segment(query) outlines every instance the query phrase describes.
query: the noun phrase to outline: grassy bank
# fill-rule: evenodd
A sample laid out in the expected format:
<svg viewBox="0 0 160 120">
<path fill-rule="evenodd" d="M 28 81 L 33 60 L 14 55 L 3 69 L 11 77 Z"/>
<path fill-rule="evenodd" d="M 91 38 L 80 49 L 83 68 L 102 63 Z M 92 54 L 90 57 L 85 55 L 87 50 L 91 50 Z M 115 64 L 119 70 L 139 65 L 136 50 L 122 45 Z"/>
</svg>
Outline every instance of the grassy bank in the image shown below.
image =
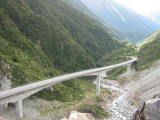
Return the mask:
<svg viewBox="0 0 160 120">
<path fill-rule="evenodd" d="M 108 77 L 107 78 L 111 80 L 117 80 L 119 76 L 120 75 L 126 72 L 127 70 L 127 66 L 121 66 L 123 67 L 119 67 L 112 70 L 107 73 L 108 75 Z"/>
<path fill-rule="evenodd" d="M 86 104 L 93 105 L 94 107 L 93 106 L 94 111 L 96 108 L 97 112 L 102 111 L 98 109 L 100 108 L 95 107 L 95 103 L 96 104 L 104 101 L 100 98 L 98 98 L 95 96 L 96 90 L 96 85 L 91 82 L 87 80 L 80 80 L 80 79 L 76 81 L 78 82 L 81 95 L 81 97 L 77 99 L 73 99 L 72 97 L 68 97 L 69 99 L 70 100 L 66 102 L 62 101 L 55 100 L 51 101 L 45 101 L 41 106 L 37 106 L 37 110 L 39 111 L 41 115 L 47 115 L 51 113 L 58 115 L 60 114 L 65 116 L 72 111 L 75 110 L 77 111 L 78 110 L 83 106 Z M 101 88 L 101 94 L 112 94 L 109 91 L 109 90 Z M 100 116 L 99 113 L 98 114 L 98 118 Z M 75 93 L 76 95 L 76 92 Z"/>
</svg>

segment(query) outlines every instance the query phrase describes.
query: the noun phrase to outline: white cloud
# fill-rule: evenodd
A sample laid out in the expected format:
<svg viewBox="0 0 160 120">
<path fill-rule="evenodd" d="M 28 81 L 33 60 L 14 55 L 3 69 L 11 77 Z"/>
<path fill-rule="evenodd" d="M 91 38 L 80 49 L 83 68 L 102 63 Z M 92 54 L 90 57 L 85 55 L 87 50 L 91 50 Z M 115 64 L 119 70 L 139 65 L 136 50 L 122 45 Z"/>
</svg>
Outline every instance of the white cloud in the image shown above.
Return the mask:
<svg viewBox="0 0 160 120">
<path fill-rule="evenodd" d="M 131 8 L 140 13 L 145 15 L 149 15 L 151 13 L 155 11 L 160 11 L 160 0 L 115 0 L 118 2 L 126 6 Z"/>
</svg>

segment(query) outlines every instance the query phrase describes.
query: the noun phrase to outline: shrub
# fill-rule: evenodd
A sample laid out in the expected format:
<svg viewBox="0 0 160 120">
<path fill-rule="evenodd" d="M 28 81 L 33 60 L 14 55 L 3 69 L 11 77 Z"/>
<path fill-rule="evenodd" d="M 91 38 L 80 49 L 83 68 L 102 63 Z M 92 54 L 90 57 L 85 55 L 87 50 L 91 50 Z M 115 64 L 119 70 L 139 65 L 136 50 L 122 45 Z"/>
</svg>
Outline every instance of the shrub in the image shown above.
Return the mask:
<svg viewBox="0 0 160 120">
<path fill-rule="evenodd" d="M 78 111 L 80 112 L 87 113 L 91 113 L 94 117 L 99 118 L 108 118 L 109 117 L 109 113 L 105 111 L 102 107 L 95 104 L 93 105 L 83 104 L 85 105 L 81 105 Z"/>
</svg>

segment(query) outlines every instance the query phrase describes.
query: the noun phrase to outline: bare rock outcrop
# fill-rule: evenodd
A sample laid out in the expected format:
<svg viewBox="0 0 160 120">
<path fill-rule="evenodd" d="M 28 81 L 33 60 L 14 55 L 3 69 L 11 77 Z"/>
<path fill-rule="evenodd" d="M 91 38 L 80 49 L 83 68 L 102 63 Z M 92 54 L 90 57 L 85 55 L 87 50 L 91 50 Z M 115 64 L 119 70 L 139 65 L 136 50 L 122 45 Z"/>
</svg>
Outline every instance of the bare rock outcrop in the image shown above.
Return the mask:
<svg viewBox="0 0 160 120">
<path fill-rule="evenodd" d="M 1 91 L 5 90 L 10 89 L 12 84 L 10 80 L 11 78 L 11 74 L 8 72 L 10 68 L 9 64 L 2 60 L 0 60 L 0 91 Z"/>
<path fill-rule="evenodd" d="M 0 116 L 0 120 L 5 120 L 5 119 Z"/>
<path fill-rule="evenodd" d="M 60 119 L 63 120 L 95 120 L 92 114 L 88 113 L 80 113 L 76 111 L 72 111 L 68 119 L 66 118 Z"/>
<path fill-rule="evenodd" d="M 160 98 L 155 98 L 157 99 L 152 99 L 148 101 L 145 103 L 144 104 L 141 108 L 136 111 L 135 115 L 134 115 L 132 120 L 160 120 Z"/>
</svg>

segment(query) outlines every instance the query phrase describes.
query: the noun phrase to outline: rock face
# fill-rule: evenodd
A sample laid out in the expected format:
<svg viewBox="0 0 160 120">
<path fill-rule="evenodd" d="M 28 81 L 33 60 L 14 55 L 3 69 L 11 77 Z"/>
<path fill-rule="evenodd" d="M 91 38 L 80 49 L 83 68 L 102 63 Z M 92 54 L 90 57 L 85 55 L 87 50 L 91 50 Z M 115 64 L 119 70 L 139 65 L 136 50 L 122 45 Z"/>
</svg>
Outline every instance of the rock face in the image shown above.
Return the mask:
<svg viewBox="0 0 160 120">
<path fill-rule="evenodd" d="M 160 120 L 160 98 L 156 99 L 153 99 L 147 102 L 146 101 L 146 106 L 144 112 L 146 119 L 147 120 Z"/>
<path fill-rule="evenodd" d="M 160 120 L 160 98 L 155 98 L 157 99 L 152 99 L 146 102 L 143 106 L 143 107 L 140 108 L 140 109 L 136 111 L 135 115 L 134 115 L 132 120 Z"/>
<path fill-rule="evenodd" d="M 143 106 L 136 111 L 132 119 L 133 120 L 146 120 L 144 115 L 145 103 Z"/>
<path fill-rule="evenodd" d="M 81 113 L 74 111 L 72 113 L 71 111 L 70 117 L 67 119 L 65 118 L 60 120 L 62 120 L 95 120 L 92 114 L 88 113 Z"/>
<path fill-rule="evenodd" d="M 0 116 L 0 120 L 5 120 L 5 119 Z"/>
<path fill-rule="evenodd" d="M 2 60 L 0 60 L 0 66 L 1 64 L 0 69 L 0 91 L 10 89 L 12 84 L 10 80 L 11 78 L 11 74 L 9 72 L 5 72 L 8 71 L 10 68 L 9 64 L 8 64 Z"/>
<path fill-rule="evenodd" d="M 0 90 L 6 90 L 11 88 L 11 81 L 5 76 L 1 78 L 0 79 Z"/>
</svg>

